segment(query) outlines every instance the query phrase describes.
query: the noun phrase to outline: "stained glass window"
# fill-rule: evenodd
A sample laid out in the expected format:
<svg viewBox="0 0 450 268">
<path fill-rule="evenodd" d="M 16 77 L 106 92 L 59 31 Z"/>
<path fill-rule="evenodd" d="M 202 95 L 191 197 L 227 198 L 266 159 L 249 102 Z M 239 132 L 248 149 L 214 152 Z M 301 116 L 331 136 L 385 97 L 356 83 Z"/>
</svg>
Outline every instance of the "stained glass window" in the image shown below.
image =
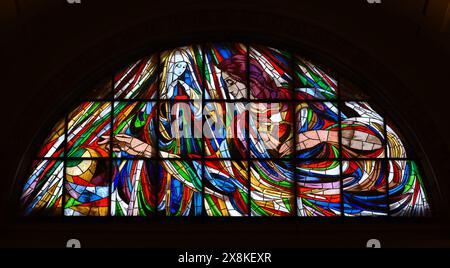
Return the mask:
<svg viewBox="0 0 450 268">
<path fill-rule="evenodd" d="M 114 160 L 113 165 L 114 171 L 111 186 L 111 216 L 145 216 L 154 215 L 156 210 L 156 196 L 154 191 L 156 183 L 154 179 L 155 175 L 156 165 L 153 161 L 137 160 Z"/>
<path fill-rule="evenodd" d="M 426 188 L 428 178 L 421 173 L 420 160 L 411 155 L 406 140 L 393 121 L 367 93 L 347 78 L 341 77 L 326 66 L 315 64 L 302 55 L 266 46 L 240 43 L 207 43 L 176 48 L 148 55 L 117 70 L 96 84 L 74 108 L 66 111 L 66 116 L 58 120 L 34 158 L 29 175 L 24 182 L 21 200 L 24 215 L 69 216 L 129 216 L 152 217 L 178 216 L 205 217 L 325 217 L 398 216 L 407 217 L 432 215 Z"/>
</svg>

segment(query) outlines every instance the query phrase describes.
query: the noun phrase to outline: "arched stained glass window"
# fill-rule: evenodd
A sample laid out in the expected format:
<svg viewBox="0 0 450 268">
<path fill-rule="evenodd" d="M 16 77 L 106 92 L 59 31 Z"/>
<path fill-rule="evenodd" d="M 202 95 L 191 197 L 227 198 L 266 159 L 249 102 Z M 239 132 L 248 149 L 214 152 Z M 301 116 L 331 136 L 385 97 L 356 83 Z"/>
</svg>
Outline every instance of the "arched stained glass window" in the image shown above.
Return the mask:
<svg viewBox="0 0 450 268">
<path fill-rule="evenodd" d="M 314 64 L 300 55 L 264 46 L 235 43 L 215 43 L 181 47 L 146 56 L 116 72 L 113 79 L 100 82 L 78 105 L 58 121 L 36 156 L 31 173 L 24 184 L 21 199 L 25 215 L 110 216 L 289 216 L 305 217 L 326 216 L 425 216 L 431 213 L 417 161 L 409 156 L 399 133 L 381 110 L 361 91 L 347 81 L 340 81 L 332 71 Z"/>
</svg>

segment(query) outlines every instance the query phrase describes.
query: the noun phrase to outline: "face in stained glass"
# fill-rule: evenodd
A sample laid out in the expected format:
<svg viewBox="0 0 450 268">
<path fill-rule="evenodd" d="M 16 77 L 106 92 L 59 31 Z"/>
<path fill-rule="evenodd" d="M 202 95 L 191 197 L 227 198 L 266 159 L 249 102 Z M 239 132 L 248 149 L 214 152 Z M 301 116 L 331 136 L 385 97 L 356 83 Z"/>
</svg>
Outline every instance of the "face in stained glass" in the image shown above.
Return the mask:
<svg viewBox="0 0 450 268">
<path fill-rule="evenodd" d="M 67 141 L 68 157 L 92 158 L 105 157 L 109 157 L 109 150 L 107 147 L 108 144 L 106 139 L 109 137 L 111 128 L 111 103 L 107 102 L 85 102 L 76 108 L 68 117 L 68 128 Z"/>
<path fill-rule="evenodd" d="M 37 154 L 30 173 L 23 185 L 20 201 L 25 215 L 104 216 L 197 216 L 230 217 L 282 216 L 287 217 L 385 216 L 414 217 L 431 215 L 430 198 L 425 186 L 428 178 L 418 170 L 419 163 L 407 149 L 411 148 L 394 121 L 386 120 L 383 110 L 351 79 L 339 76 L 325 65 L 315 64 L 301 55 L 284 50 L 256 44 L 223 42 L 183 46 L 144 56 L 98 81 L 77 106 L 56 122 Z"/>
<path fill-rule="evenodd" d="M 160 74 L 160 98 L 163 99 L 181 100 L 192 99 L 202 99 L 202 87 L 203 89 L 202 76 L 203 60 L 202 51 L 200 46 L 188 46 L 166 51 L 160 54 L 161 73 Z"/>
</svg>

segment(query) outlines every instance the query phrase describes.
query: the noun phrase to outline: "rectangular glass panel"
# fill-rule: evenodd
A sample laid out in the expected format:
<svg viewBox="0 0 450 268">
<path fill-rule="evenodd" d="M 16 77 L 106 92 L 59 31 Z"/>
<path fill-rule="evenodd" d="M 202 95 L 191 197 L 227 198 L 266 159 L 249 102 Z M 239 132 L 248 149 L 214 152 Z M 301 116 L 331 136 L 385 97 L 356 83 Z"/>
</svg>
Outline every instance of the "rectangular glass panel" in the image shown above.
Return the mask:
<svg viewBox="0 0 450 268">
<path fill-rule="evenodd" d="M 417 164 L 413 161 L 389 161 L 388 167 L 389 169 L 389 192 L 390 214 L 393 216 L 406 216 L 410 217 L 425 216 L 430 216 L 430 208 L 423 183 L 423 179 L 419 171 Z"/>
<path fill-rule="evenodd" d="M 384 144 L 385 140 L 384 122 L 384 118 L 376 112 L 369 103 L 363 102 L 344 102 L 341 106 L 341 116 L 342 120 L 341 124 L 342 134 L 342 158 L 384 158 L 385 156 Z"/>
<path fill-rule="evenodd" d="M 305 159 L 326 159 L 339 158 L 339 116 L 337 104 L 332 102 L 303 102 L 296 105 L 296 111 L 297 157 Z"/>
<path fill-rule="evenodd" d="M 178 158 L 182 156 L 190 158 L 201 158 L 202 154 L 202 101 L 176 102 L 164 102 L 159 103 L 159 144 L 160 156 L 163 158 Z"/>
<path fill-rule="evenodd" d="M 187 46 L 165 51 L 160 54 L 160 66 L 161 70 L 160 75 L 160 98 L 163 99 L 179 100 L 184 99 L 202 99 L 203 84 L 202 80 L 203 56 L 201 46 Z"/>
<path fill-rule="evenodd" d="M 124 99 L 143 99 L 148 100 L 157 98 L 158 74 L 157 70 L 158 64 L 158 55 L 149 56 L 131 64 L 114 75 L 114 98 L 119 100 Z"/>
<path fill-rule="evenodd" d="M 293 74 L 291 66 L 291 56 L 288 52 L 269 47 L 252 45 L 250 48 L 249 68 L 250 94 L 251 99 L 278 100 L 292 99 L 293 95 L 292 85 L 293 87 Z"/>
<path fill-rule="evenodd" d="M 248 106 L 250 107 L 249 126 L 251 157 L 256 158 L 288 158 L 292 156 L 294 150 L 293 137 L 293 127 L 292 125 L 293 113 L 291 104 L 287 102 L 283 103 L 279 103 L 275 102 L 271 103 L 261 103 L 253 102 Z"/>
<path fill-rule="evenodd" d="M 338 85 L 336 77 L 330 76 L 331 71 L 327 70 L 326 72 L 317 66 L 305 59 L 297 55 L 294 55 L 294 86 L 296 98 L 299 100 L 335 100 L 338 96 Z"/>
</svg>

